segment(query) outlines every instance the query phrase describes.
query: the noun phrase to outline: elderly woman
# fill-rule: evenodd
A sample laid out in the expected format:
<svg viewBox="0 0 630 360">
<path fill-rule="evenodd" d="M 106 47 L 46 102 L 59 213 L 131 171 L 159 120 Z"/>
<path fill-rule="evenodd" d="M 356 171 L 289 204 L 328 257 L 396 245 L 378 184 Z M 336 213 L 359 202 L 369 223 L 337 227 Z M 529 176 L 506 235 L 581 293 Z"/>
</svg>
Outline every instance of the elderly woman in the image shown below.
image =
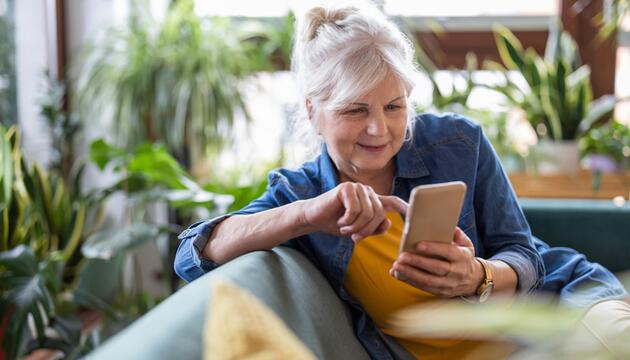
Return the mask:
<svg viewBox="0 0 630 360">
<path fill-rule="evenodd" d="M 340 297 L 355 309 L 355 333 L 372 357 L 382 359 L 412 355 L 416 357 L 461 357 L 474 350 L 478 342 L 461 340 L 409 339 L 384 336 L 386 320 L 391 313 L 406 306 L 436 299 L 465 297 L 469 301 L 478 300 L 480 294 L 495 296 L 529 293 L 542 287 L 545 275 L 543 258 L 533 242 L 530 230 L 507 178 L 494 151 L 478 125 L 460 116 L 415 115 L 408 97 L 414 86 L 413 48 L 407 38 L 374 7 L 364 5 L 332 8 L 314 7 L 298 23 L 293 59 L 293 68 L 301 90 L 303 113 L 323 141 L 319 156 L 294 170 L 282 169 L 270 172 L 268 188 L 262 196 L 238 212 L 194 224 L 180 236 L 182 240 L 175 261 L 175 270 L 184 280 L 191 281 L 217 266 L 246 253 L 282 245 L 298 249 L 321 270 Z M 420 242 L 414 252 L 397 253 L 411 189 L 418 185 L 455 181 L 464 181 L 468 189 L 452 243 Z M 626 294 L 613 276 L 602 269 L 591 270 L 590 263 L 580 263 L 580 271 L 593 271 L 610 283 L 608 296 L 619 297 Z M 566 270 L 555 269 L 567 278 Z M 568 253 L 569 260 L 578 254 Z"/>
</svg>

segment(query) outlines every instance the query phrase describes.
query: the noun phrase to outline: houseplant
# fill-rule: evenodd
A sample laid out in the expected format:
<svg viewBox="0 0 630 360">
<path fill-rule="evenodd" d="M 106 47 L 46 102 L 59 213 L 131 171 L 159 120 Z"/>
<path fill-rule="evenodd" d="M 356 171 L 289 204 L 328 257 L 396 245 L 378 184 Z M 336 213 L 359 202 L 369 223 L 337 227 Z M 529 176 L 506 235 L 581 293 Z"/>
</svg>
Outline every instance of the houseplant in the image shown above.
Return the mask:
<svg viewBox="0 0 630 360">
<path fill-rule="evenodd" d="M 580 146 L 583 153 L 588 159 L 590 157 L 591 169 L 595 171 L 614 172 L 622 173 L 630 169 L 630 127 L 617 121 L 612 121 L 607 124 L 593 129 L 586 134 L 580 141 Z"/>
<path fill-rule="evenodd" d="M 539 171 L 544 172 L 561 171 L 571 173 L 577 172 L 579 165 L 578 139 L 592 128 L 608 121 L 617 101 L 613 95 L 606 95 L 594 100 L 590 81 L 590 67 L 581 64 L 575 41 L 556 23 L 551 26 L 544 57 L 538 55 L 532 48 L 524 49 L 516 37 L 504 26 L 496 26 L 494 30 L 496 42 L 503 65 L 489 61 L 484 65 L 487 69 L 498 70 L 503 78 L 503 84 L 491 87 L 504 95 L 511 106 L 524 110 L 525 117 L 535 129 L 540 139 L 539 146 L 541 161 Z M 520 81 L 512 76 L 508 76 L 508 70 L 518 73 L 524 81 Z M 564 157 L 556 157 L 564 153 Z M 546 166 L 549 162 L 552 167 Z"/>
<path fill-rule="evenodd" d="M 2 345 L 7 358 L 11 359 L 41 347 L 58 349 L 71 358 L 89 350 L 91 343 L 81 336 L 81 328 L 76 311 L 81 306 L 112 313 L 106 304 L 76 286 L 85 262 L 79 251 L 81 242 L 99 227 L 99 204 L 80 194 L 70 192 L 61 178 L 53 173 L 49 173 L 36 163 L 26 161 L 19 147 L 21 137 L 15 127 L 6 130 L 0 126 L 0 147 L 2 172 L 0 172 L 0 270 L 0 307 L 3 321 L 7 321 Z"/>
<path fill-rule="evenodd" d="M 125 27 L 109 29 L 102 40 L 86 48 L 75 72 L 75 104 L 82 118 L 113 124 L 116 144 L 131 149 L 144 142 L 162 142 L 178 160 L 187 165 L 204 158 L 207 151 L 217 147 L 229 137 L 236 111 L 247 115 L 239 86 L 241 80 L 256 70 L 230 21 L 224 18 L 201 18 L 195 14 L 193 0 L 174 1 L 163 20 L 155 19 L 146 7 L 135 6 Z"/>
</svg>

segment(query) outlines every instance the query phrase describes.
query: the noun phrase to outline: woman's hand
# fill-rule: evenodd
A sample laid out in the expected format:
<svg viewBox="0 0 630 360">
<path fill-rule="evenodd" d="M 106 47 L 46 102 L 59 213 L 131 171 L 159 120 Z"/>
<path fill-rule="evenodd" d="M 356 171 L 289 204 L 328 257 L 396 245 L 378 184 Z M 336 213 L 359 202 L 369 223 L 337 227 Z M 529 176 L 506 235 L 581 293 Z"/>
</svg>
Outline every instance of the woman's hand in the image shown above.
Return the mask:
<svg viewBox="0 0 630 360">
<path fill-rule="evenodd" d="M 368 236 L 384 232 L 391 226 L 391 222 L 386 218 L 385 212 L 394 210 L 405 214 L 408 206 L 403 200 L 395 196 L 385 196 L 379 195 L 369 186 L 358 183 L 344 182 L 333 189 L 315 198 L 306 200 L 303 207 L 303 221 L 314 231 L 319 231 L 340 236 L 347 236 L 356 242 Z"/>
<path fill-rule="evenodd" d="M 452 244 L 426 241 L 419 242 L 414 252 L 405 252 L 401 253 L 390 271 L 390 275 L 415 287 L 442 297 L 469 296 L 474 294 L 484 278 L 484 272 L 482 266 L 475 258 L 475 252 L 473 244 L 466 234 L 457 226 Z"/>
</svg>

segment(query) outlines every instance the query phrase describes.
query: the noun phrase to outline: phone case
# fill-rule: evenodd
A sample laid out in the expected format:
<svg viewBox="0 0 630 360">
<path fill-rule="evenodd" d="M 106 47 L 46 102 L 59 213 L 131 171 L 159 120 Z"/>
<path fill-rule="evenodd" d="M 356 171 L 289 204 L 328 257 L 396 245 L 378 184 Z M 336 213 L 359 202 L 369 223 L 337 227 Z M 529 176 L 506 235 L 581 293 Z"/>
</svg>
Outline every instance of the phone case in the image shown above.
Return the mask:
<svg viewBox="0 0 630 360">
<path fill-rule="evenodd" d="M 410 205 L 406 216 L 404 229 L 400 247 L 400 252 L 414 249 L 418 241 L 431 241 L 451 243 L 460 213 L 466 190 L 466 184 L 460 181 L 418 186 L 413 189 L 410 198 Z"/>
</svg>

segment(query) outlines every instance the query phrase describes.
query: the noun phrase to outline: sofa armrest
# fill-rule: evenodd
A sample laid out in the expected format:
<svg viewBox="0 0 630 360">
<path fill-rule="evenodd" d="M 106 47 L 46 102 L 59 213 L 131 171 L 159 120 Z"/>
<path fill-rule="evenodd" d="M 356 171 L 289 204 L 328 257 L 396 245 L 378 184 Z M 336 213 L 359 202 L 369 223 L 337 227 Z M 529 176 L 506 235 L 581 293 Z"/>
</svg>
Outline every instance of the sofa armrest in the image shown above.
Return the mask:
<svg viewBox="0 0 630 360">
<path fill-rule="evenodd" d="M 598 262 L 614 272 L 618 272 L 630 269 L 630 203 L 620 207 L 607 200 L 542 199 L 531 199 L 520 199 L 521 205 L 532 230 L 533 235 L 553 246 L 564 246 L 573 248 L 585 254 L 591 261 Z"/>
<path fill-rule="evenodd" d="M 240 257 L 222 266 L 185 286 L 148 313 L 87 356 L 94 359 L 138 358 L 143 359 L 200 359 L 202 355 L 202 337 L 211 290 L 210 284 L 214 279 L 221 278 L 248 290 L 273 310 L 319 359 L 365 359 L 370 358 L 354 334 L 350 312 L 334 292 L 324 277 L 301 253 L 289 248 L 279 247 L 271 251 L 258 251 Z"/>
</svg>

